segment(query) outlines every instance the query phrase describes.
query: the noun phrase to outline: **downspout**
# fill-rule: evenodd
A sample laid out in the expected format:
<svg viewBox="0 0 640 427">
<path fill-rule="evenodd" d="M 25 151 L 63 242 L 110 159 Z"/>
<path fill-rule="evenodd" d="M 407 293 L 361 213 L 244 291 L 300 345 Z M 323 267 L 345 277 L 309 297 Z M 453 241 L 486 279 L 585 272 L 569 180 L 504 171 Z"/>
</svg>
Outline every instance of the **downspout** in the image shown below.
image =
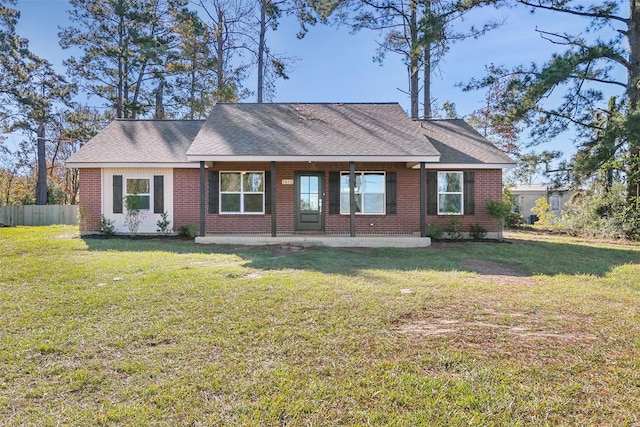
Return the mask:
<svg viewBox="0 0 640 427">
<path fill-rule="evenodd" d="M 199 226 L 199 234 L 201 238 L 205 236 L 205 178 L 206 177 L 205 170 L 205 162 L 200 160 L 200 203 Z"/>
<path fill-rule="evenodd" d="M 356 217 L 355 213 L 356 209 L 355 192 L 355 164 L 352 160 L 349 164 L 349 178 L 350 200 L 350 237 L 356 237 Z"/>
</svg>

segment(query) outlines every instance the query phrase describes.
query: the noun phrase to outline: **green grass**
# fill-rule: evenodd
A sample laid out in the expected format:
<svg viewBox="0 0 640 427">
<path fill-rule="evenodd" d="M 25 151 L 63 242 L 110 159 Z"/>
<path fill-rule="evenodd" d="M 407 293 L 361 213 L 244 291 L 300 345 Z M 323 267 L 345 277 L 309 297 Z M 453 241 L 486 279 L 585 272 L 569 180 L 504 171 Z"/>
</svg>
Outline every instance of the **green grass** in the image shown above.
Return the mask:
<svg viewBox="0 0 640 427">
<path fill-rule="evenodd" d="M 74 227 L 0 228 L 0 425 L 178 425 L 394 425 L 639 425 L 640 414 L 640 246 L 530 234 L 507 234 L 513 243 L 446 243 L 424 250 L 361 250 L 260 248 L 201 246 L 182 240 L 81 239 Z"/>
</svg>

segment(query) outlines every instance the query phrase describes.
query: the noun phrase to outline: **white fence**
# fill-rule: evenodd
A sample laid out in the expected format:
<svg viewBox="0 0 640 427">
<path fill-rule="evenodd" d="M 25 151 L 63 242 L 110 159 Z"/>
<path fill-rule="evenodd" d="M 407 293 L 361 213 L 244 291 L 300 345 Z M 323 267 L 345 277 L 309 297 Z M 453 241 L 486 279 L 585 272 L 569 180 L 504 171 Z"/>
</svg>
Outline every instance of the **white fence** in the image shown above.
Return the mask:
<svg viewBox="0 0 640 427">
<path fill-rule="evenodd" d="M 0 224 L 15 226 L 15 225 L 38 226 L 58 224 L 65 224 L 74 225 L 78 224 L 78 205 L 24 205 L 22 206 L 0 206 Z"/>
</svg>

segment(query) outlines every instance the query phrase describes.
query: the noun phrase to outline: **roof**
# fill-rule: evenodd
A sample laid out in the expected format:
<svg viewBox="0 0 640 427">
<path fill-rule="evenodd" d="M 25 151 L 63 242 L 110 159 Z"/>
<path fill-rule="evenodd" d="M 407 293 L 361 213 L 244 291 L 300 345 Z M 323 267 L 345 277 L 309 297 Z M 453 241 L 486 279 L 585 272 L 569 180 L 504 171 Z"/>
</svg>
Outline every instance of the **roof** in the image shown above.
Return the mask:
<svg viewBox="0 0 640 427">
<path fill-rule="evenodd" d="M 515 165 L 514 161 L 462 119 L 430 119 L 419 122 L 421 131 L 441 154 L 439 166 L 448 165 L 480 165 L 487 164 L 495 166 L 510 167 Z"/>
<path fill-rule="evenodd" d="M 67 166 L 77 168 L 76 164 L 80 164 L 84 167 L 90 167 L 94 164 L 98 167 L 103 164 L 128 164 L 132 163 L 155 164 L 167 164 L 186 163 L 191 166 L 186 157 L 186 153 L 203 124 L 205 120 L 136 120 L 118 119 L 109 124 L 66 161 Z"/>
<path fill-rule="evenodd" d="M 424 162 L 428 168 L 444 167 L 451 168 L 497 168 L 514 166 L 514 161 L 488 141 L 462 120 L 440 120 L 412 121 L 397 103 L 343 103 L 231 104 L 219 103 L 214 106 L 208 120 L 114 120 L 65 162 L 70 167 L 198 167 L 198 161 L 365 161 L 406 162 L 409 166 Z"/>
<path fill-rule="evenodd" d="M 214 106 L 210 115 L 187 153 L 189 160 L 355 160 L 420 161 L 431 162 L 438 161 L 440 154 L 420 131 L 397 103 L 359 104 L 342 103 L 310 104 L 227 104 L 221 103 Z"/>
<path fill-rule="evenodd" d="M 571 188 L 563 186 L 559 187 L 552 183 L 546 184 L 542 183 L 542 184 L 535 183 L 537 184 L 519 184 L 515 186 L 510 188 L 511 193 L 540 193 L 545 194 L 548 192 L 564 192 L 571 191 Z"/>
</svg>

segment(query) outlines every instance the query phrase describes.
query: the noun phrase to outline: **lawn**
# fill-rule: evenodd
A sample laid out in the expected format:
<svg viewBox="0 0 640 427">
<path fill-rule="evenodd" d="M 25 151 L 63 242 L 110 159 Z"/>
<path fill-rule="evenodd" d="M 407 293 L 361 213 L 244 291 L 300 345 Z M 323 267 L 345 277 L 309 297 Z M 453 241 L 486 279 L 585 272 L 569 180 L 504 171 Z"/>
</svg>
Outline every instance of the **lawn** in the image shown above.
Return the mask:
<svg viewBox="0 0 640 427">
<path fill-rule="evenodd" d="M 440 243 L 422 250 L 305 248 L 202 246 L 180 239 L 81 239 L 73 226 L 0 228 L 0 425 L 33 426 L 80 425 L 270 426 L 367 425 L 640 425 L 640 245 L 577 240 L 568 237 L 507 233 L 510 243 Z"/>
</svg>

